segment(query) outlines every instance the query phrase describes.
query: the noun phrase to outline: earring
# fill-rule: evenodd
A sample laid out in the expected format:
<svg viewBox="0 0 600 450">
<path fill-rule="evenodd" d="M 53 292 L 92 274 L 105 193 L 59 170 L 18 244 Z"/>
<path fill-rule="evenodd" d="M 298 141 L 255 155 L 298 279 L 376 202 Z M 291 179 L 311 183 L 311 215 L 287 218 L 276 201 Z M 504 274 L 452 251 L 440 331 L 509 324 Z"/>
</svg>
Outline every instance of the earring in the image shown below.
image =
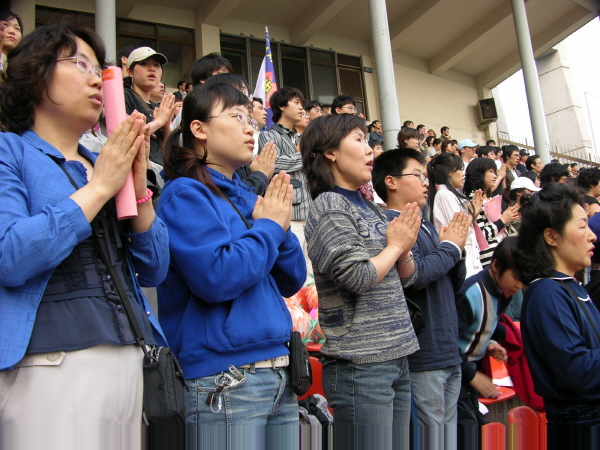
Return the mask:
<svg viewBox="0 0 600 450">
<path fill-rule="evenodd" d="M 335 162 L 335 158 L 332 158 L 332 161 Z"/>
</svg>

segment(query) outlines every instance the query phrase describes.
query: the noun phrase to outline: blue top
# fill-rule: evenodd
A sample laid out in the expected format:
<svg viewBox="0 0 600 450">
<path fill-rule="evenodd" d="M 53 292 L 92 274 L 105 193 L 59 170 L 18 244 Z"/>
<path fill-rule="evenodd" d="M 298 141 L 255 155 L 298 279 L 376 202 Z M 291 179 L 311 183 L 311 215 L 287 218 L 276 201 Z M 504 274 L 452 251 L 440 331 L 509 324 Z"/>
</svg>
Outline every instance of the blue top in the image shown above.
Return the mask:
<svg viewBox="0 0 600 450">
<path fill-rule="evenodd" d="M 586 308 L 595 325 L 596 329 L 600 332 L 600 314 L 583 287 L 571 277 L 556 271 L 553 278 L 536 280 L 531 283 L 524 296 L 521 319 L 521 326 L 524 345 L 536 393 L 543 397 L 545 401 L 591 403 L 600 404 L 600 343 L 582 308 Z M 567 285 L 584 301 L 584 305 L 580 305 L 566 287 Z"/>
<path fill-rule="evenodd" d="M 30 129 L 21 136 L 11 133 L 0 133 L 0 256 L 0 356 L 0 370 L 10 368 L 23 358 L 28 345 L 40 300 L 53 271 L 72 251 L 75 246 L 91 235 L 91 226 L 80 207 L 68 197 L 76 191 L 59 166 L 50 160 L 50 155 L 61 164 L 80 187 L 88 183 L 84 166 L 79 161 L 66 161 L 63 155 Z M 163 346 L 165 341 L 157 321 L 138 284 L 153 287 L 162 281 L 168 266 L 167 233 L 163 223 L 157 218 L 147 232 L 122 235 L 127 247 L 129 274 L 140 274 L 133 281 L 136 299 L 147 313 L 153 326 L 156 343 Z M 79 154 L 94 162 L 97 156 L 79 145 Z"/>
<path fill-rule="evenodd" d="M 405 295 L 421 307 L 426 328 L 418 335 L 420 350 L 409 356 L 410 371 L 427 371 L 447 368 L 461 363 L 458 347 L 458 321 L 455 303 L 455 294 L 464 282 L 466 271 L 464 260 L 461 260 L 461 251 L 457 245 L 448 241 L 439 242 L 439 237 L 433 224 L 428 221 L 423 221 L 415 244 L 412 249 L 414 261 L 417 268 L 418 276 L 412 285 L 404 289 Z M 400 215 L 399 211 L 389 209 L 384 212 L 389 221 Z"/>
<path fill-rule="evenodd" d="M 489 267 L 468 278 L 464 283 L 457 296 L 457 312 L 459 319 L 459 348 L 463 359 L 462 368 L 462 376 L 464 384 L 470 382 L 474 377 L 477 371 L 476 361 L 481 360 L 487 351 L 490 340 L 494 337 L 498 340 L 504 340 L 505 332 L 503 327 L 498 326 L 499 315 L 505 311 L 513 297 L 505 298 L 492 278 Z"/>
<path fill-rule="evenodd" d="M 167 180 L 156 212 L 168 225 L 171 261 L 167 278 L 158 288 L 158 299 L 161 323 L 187 378 L 191 379 L 216 374 L 227 369 L 229 365 L 237 366 L 289 354 L 287 346 L 292 328 L 291 316 L 281 295 L 292 296 L 301 288 L 306 278 L 306 267 L 299 241 L 291 231 L 285 232 L 281 226 L 269 219 L 252 219 L 252 212 L 257 198 L 235 173 L 231 180 L 213 169 L 207 168 L 214 182 L 229 198 L 252 226 L 250 230 L 227 200 L 213 193 L 203 184 L 191 178 L 183 177 Z"/>
</svg>

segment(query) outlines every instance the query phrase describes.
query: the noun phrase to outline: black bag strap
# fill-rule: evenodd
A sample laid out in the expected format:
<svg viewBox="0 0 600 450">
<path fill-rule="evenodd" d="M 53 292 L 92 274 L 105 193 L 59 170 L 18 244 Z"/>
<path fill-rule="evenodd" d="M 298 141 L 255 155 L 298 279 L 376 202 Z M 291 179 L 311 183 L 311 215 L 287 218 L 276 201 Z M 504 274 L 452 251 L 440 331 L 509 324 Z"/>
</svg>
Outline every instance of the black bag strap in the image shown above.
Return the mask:
<svg viewBox="0 0 600 450">
<path fill-rule="evenodd" d="M 245 224 L 248 229 L 252 228 L 248 221 L 247 220 L 241 213 L 235 205 L 227 195 L 227 194 L 221 191 L 222 194 L 224 199 L 228 202 L 240 217 Z"/>
<path fill-rule="evenodd" d="M 100 223 L 101 222 L 97 216 L 91 223 L 94 238 L 100 249 L 103 261 L 114 283 L 124 308 L 132 329 L 135 340 L 147 357 L 151 356 L 146 348 L 147 344 L 140 326 L 136 318 L 131 304 L 125 290 L 121 277 L 116 268 L 111 262 L 109 251 L 104 228 Z M 61 169 L 65 174 L 75 189 L 79 191 L 79 187 L 70 175 L 60 163 L 58 159 L 48 155 Z M 101 209 L 99 215 L 105 215 L 104 209 Z"/>
<path fill-rule="evenodd" d="M 574 298 L 575 298 L 576 302 L 583 311 L 588 321 L 592 327 L 599 341 L 600 341 L 600 334 L 593 321 L 584 303 L 574 291 L 572 288 L 565 283 L 559 283 L 563 286 L 566 287 Z M 553 281 L 559 282 L 559 280 L 555 280 Z"/>
<path fill-rule="evenodd" d="M 364 202 L 374 213 L 382 219 L 382 221 L 386 222 L 386 218 L 385 217 L 377 207 L 370 201 L 365 199 Z"/>
</svg>

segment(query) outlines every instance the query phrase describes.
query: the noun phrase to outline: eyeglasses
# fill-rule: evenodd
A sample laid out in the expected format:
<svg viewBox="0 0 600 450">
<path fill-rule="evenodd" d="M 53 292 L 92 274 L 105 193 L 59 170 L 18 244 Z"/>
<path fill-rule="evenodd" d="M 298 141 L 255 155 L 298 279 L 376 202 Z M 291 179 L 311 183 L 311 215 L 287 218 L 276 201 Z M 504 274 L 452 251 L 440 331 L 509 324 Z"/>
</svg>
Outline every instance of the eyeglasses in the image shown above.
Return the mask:
<svg viewBox="0 0 600 450">
<path fill-rule="evenodd" d="M 207 118 L 207 120 L 218 117 L 227 117 L 227 116 L 231 117 L 235 117 L 244 125 L 248 124 L 250 123 L 247 115 L 237 112 L 232 113 L 224 114 L 212 116 Z M 249 119 L 252 120 L 254 119 Z"/>
<path fill-rule="evenodd" d="M 341 108 L 341 109 L 345 109 L 345 108 L 349 111 L 355 114 L 357 111 L 357 110 L 354 106 L 350 105 L 346 105 Z"/>
<path fill-rule="evenodd" d="M 59 59 L 56 61 L 61 61 L 72 60 L 76 61 L 76 65 L 81 71 L 85 73 L 89 76 L 93 76 L 95 74 L 98 78 L 102 79 L 102 69 L 95 67 L 92 62 L 81 56 L 74 56 L 72 57 L 68 57 Z"/>
<path fill-rule="evenodd" d="M 414 176 L 418 178 L 421 182 L 425 182 L 427 179 L 427 177 L 422 173 L 408 173 L 410 174 L 392 175 L 390 176 L 397 177 L 410 176 Z"/>
</svg>

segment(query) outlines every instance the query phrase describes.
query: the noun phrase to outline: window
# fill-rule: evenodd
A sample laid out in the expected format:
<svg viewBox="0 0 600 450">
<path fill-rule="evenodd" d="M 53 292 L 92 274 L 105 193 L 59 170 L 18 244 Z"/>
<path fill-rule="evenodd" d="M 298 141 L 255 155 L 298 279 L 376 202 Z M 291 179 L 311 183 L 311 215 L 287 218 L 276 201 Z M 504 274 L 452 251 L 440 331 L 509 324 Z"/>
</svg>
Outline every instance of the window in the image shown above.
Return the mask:
<svg viewBox="0 0 600 450">
<path fill-rule="evenodd" d="M 120 48 L 131 45 L 138 46 L 147 46 L 166 56 L 169 62 L 163 69 L 163 80 L 168 87 L 176 87 L 178 81 L 184 80 L 191 83 L 191 68 L 195 59 L 195 38 L 193 29 L 184 28 L 126 19 L 117 19 L 117 53 Z M 95 29 L 95 14 L 40 6 L 36 6 L 36 27 L 50 23 L 55 23 L 59 21 L 66 15 L 75 15 L 83 23 Z"/>
<path fill-rule="evenodd" d="M 301 90 L 308 100 L 316 100 L 329 105 L 337 95 L 343 93 L 353 96 L 357 104 L 357 109 L 360 113 L 365 111 L 365 104 L 361 58 L 349 55 L 339 55 L 331 51 L 298 46 L 271 41 L 271 48 L 276 77 L 278 86 L 295 87 Z M 265 50 L 265 40 L 240 36 L 221 34 L 221 54 L 231 61 L 235 72 L 245 76 L 253 92 L 264 56 Z"/>
</svg>

